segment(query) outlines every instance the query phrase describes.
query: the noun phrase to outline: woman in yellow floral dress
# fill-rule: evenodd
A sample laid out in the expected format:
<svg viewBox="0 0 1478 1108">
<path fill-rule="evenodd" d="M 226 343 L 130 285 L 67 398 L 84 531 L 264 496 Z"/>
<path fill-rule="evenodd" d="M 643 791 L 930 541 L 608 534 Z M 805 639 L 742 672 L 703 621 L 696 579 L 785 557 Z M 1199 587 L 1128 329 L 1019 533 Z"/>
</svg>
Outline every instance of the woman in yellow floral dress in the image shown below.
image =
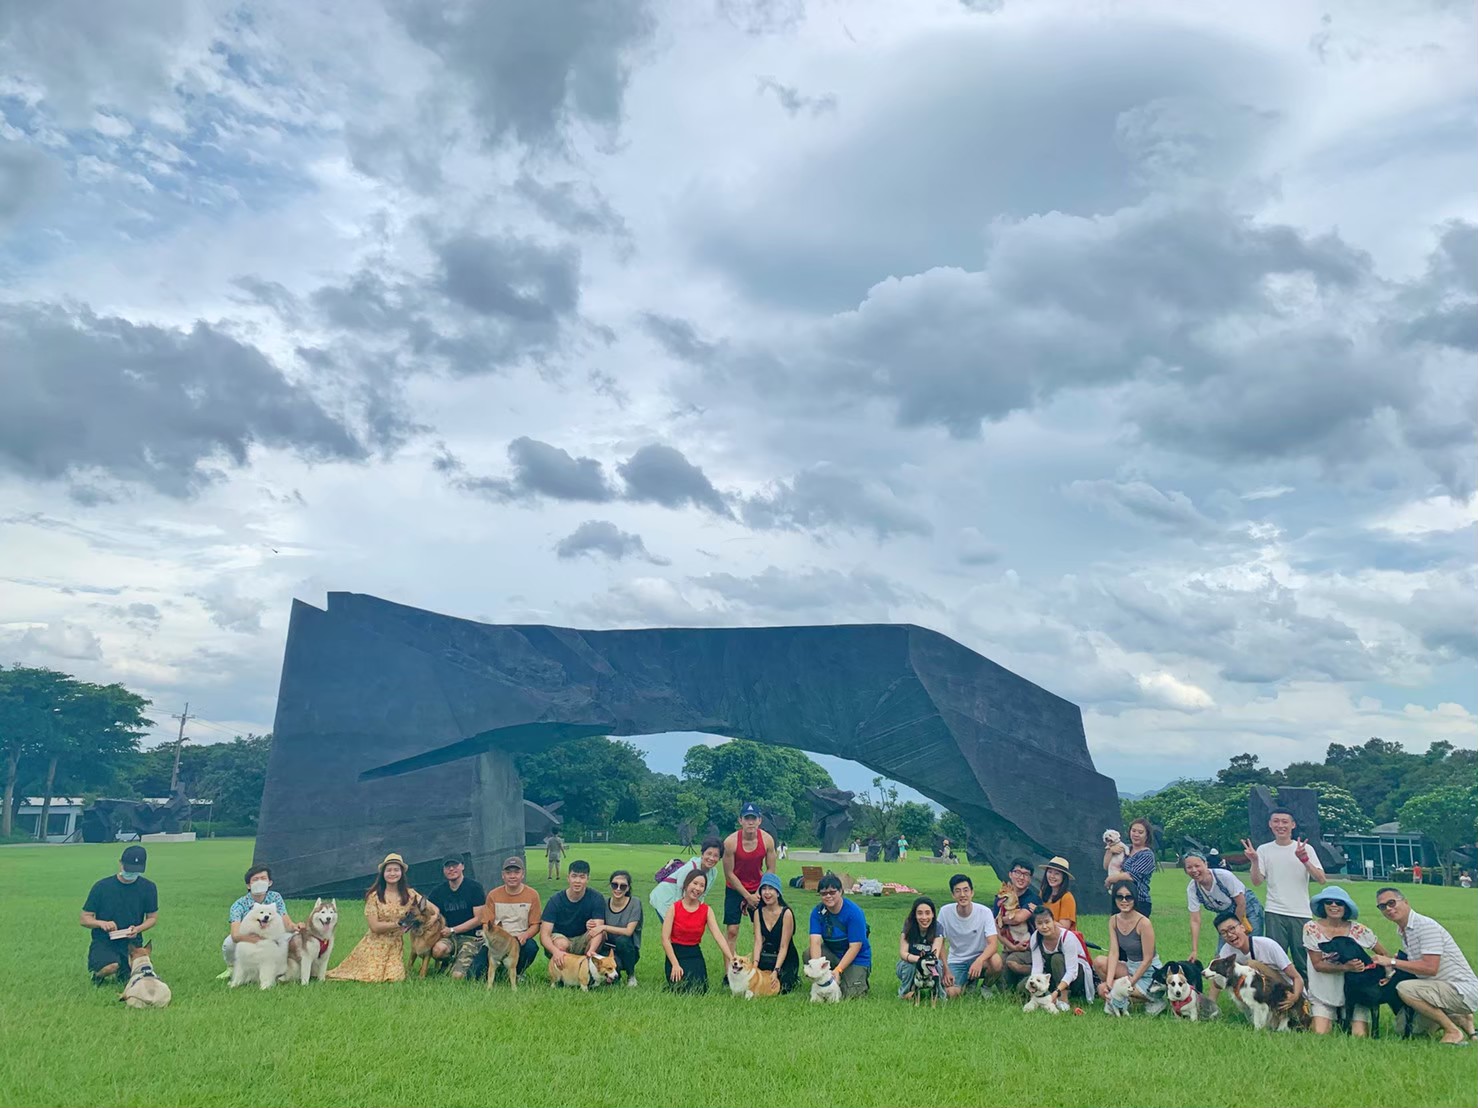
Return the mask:
<svg viewBox="0 0 1478 1108">
<path fill-rule="evenodd" d="M 403 981 L 406 975 L 403 959 L 404 932 L 399 922 L 415 892 L 404 881 L 406 867 L 401 855 L 392 852 L 380 863 L 378 879 L 366 894 L 365 910 L 368 932 L 342 962 L 327 973 L 327 979 L 377 983 Z"/>
</svg>

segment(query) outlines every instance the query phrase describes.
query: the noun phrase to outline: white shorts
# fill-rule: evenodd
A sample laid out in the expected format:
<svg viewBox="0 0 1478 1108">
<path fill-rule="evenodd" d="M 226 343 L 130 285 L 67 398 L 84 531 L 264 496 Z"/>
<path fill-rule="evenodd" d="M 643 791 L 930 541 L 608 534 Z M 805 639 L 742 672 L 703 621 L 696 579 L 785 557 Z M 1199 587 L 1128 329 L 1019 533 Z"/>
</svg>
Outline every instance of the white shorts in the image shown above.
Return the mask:
<svg viewBox="0 0 1478 1108">
<path fill-rule="evenodd" d="M 1327 1019 L 1333 1022 L 1338 1022 L 1340 1015 L 1340 1009 L 1309 997 L 1311 1013 L 1313 1017 Z M 1352 1022 L 1364 1022 L 1368 1026 L 1371 1022 L 1371 1014 L 1368 1008 L 1361 1006 L 1355 1006 L 1352 1015 Z"/>
</svg>

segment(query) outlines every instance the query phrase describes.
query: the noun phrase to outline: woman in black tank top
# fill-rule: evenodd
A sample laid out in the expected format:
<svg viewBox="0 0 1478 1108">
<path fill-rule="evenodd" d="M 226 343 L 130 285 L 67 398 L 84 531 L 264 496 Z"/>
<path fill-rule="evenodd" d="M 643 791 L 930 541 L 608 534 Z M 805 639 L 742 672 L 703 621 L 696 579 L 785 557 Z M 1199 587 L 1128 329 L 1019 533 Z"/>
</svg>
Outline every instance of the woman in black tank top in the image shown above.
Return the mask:
<svg viewBox="0 0 1478 1108">
<path fill-rule="evenodd" d="M 786 994 L 794 988 L 799 976 L 799 957 L 793 943 L 795 920 L 793 912 L 784 901 L 778 876 L 767 872 L 762 876 L 759 891 L 762 906 L 754 915 L 756 968 L 773 972 L 777 969 L 781 992 Z"/>
</svg>

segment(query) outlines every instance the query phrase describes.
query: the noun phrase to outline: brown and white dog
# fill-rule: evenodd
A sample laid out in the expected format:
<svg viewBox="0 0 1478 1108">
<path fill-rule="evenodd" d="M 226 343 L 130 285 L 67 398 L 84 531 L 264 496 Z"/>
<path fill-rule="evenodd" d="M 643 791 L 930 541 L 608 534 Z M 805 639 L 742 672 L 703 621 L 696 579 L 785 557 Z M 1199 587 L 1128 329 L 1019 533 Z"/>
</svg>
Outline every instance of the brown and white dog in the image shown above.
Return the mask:
<svg viewBox="0 0 1478 1108">
<path fill-rule="evenodd" d="M 334 942 L 334 935 L 338 920 L 336 900 L 326 902 L 319 898 L 315 902 L 309 917 L 307 931 L 294 934 L 289 941 L 287 968 L 287 980 L 296 980 L 305 985 L 314 977 L 324 982 Z"/>
<path fill-rule="evenodd" d="M 1201 992 L 1202 970 L 1197 962 L 1169 962 L 1164 967 L 1165 998 L 1173 1015 L 1193 1022 L 1218 1018 L 1220 1014 L 1218 1004 Z"/>
<path fill-rule="evenodd" d="M 569 987 L 577 986 L 583 991 L 605 984 L 615 984 L 619 975 L 616 960 L 613 953 L 595 956 L 567 954 L 562 967 L 558 966 L 551 959 L 548 969 L 551 987 L 562 985 Z"/>
<path fill-rule="evenodd" d="M 1256 1030 L 1288 1031 L 1299 1022 L 1298 1005 L 1292 1000 L 1293 988 L 1275 968 L 1256 960 L 1239 964 L 1232 955 L 1214 960 L 1205 975 L 1220 987 L 1228 989 L 1237 1005 L 1244 1011 Z"/>
<path fill-rule="evenodd" d="M 516 937 L 496 923 L 483 925 L 482 932 L 488 956 L 487 988 L 492 988 L 495 975 L 499 965 L 504 968 L 512 988 L 516 990 L 518 984 L 517 965 L 520 953 L 520 945 Z"/>
<path fill-rule="evenodd" d="M 420 976 L 425 977 L 432 961 L 444 964 L 445 960 L 434 959 L 432 952 L 438 941 L 448 936 L 449 932 L 439 909 L 422 894 L 417 893 L 412 898 L 400 921 L 400 926 L 411 935 L 411 954 L 407 964 L 407 974 L 414 969 L 417 961 L 421 961 Z"/>
<path fill-rule="evenodd" d="M 118 999 L 131 1008 L 163 1008 L 169 1005 L 171 998 L 171 989 L 154 972 L 151 957 L 151 945 L 146 944 L 139 946 L 131 946 L 128 951 L 130 966 L 130 978 Z"/>
<path fill-rule="evenodd" d="M 778 976 L 775 972 L 758 969 L 750 958 L 735 958 L 729 964 L 726 976 L 730 988 L 734 995 L 742 995 L 747 999 L 752 999 L 758 996 L 775 996 L 780 994 L 780 984 Z"/>
</svg>

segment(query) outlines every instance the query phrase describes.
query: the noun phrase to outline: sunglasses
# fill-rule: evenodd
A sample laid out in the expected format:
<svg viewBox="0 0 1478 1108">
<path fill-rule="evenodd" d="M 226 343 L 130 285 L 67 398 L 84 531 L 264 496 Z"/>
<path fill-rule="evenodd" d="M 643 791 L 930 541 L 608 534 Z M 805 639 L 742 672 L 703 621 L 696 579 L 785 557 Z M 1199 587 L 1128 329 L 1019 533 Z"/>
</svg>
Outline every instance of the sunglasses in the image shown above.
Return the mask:
<svg viewBox="0 0 1478 1108">
<path fill-rule="evenodd" d="M 625 891 L 631 887 L 628 883 L 613 881 L 609 884 L 611 888 L 616 891 Z"/>
<path fill-rule="evenodd" d="M 1377 903 L 1377 908 L 1383 911 L 1388 911 L 1396 907 L 1399 902 L 1398 900 L 1388 900 Z"/>
<path fill-rule="evenodd" d="M 1132 894 L 1115 894 L 1114 899 L 1116 901 L 1133 901 L 1137 898 Z"/>
</svg>

